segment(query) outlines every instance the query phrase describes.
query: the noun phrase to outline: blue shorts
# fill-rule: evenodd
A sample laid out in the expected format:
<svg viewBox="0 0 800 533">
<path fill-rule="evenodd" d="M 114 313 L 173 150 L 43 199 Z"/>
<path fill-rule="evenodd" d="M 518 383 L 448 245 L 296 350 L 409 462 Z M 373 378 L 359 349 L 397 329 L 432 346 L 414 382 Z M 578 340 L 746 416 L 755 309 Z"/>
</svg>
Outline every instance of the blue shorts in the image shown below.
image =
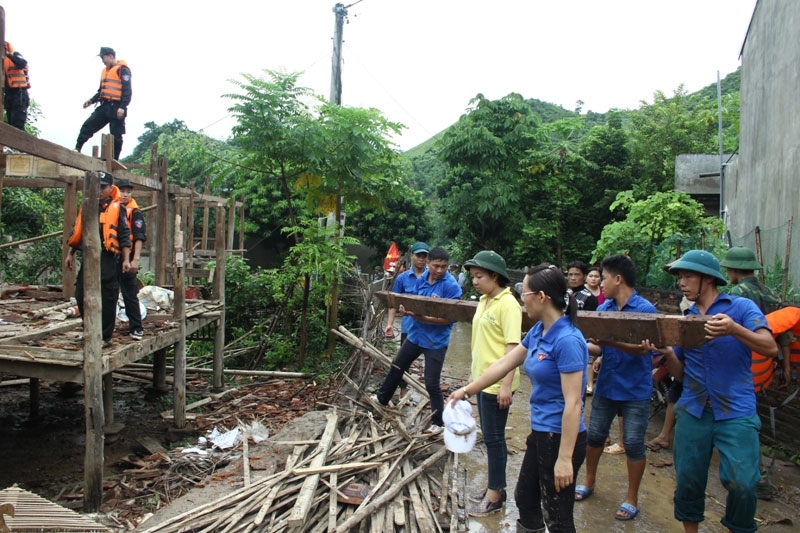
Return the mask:
<svg viewBox="0 0 800 533">
<path fill-rule="evenodd" d="M 619 416 L 623 417 L 623 443 L 626 455 L 631 460 L 642 460 L 646 458 L 645 435 L 648 426 L 650 403 L 649 399 L 643 400 L 612 400 L 595 394 L 592 401 L 592 407 L 587 434 L 587 444 L 591 447 L 603 447 L 608 436 L 610 427 L 615 417 Z"/>
</svg>

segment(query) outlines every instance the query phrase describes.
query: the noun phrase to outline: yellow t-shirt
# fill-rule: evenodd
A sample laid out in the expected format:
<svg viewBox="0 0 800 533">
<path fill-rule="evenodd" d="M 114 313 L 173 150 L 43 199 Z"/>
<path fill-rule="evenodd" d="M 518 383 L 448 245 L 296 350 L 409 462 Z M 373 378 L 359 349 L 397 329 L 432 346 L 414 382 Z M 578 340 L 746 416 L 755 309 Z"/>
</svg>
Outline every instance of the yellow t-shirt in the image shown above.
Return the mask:
<svg viewBox="0 0 800 533">
<path fill-rule="evenodd" d="M 510 288 L 506 287 L 498 295 L 491 299 L 486 295 L 482 295 L 473 318 L 472 337 L 471 343 L 472 349 L 472 358 L 471 371 L 473 379 L 479 377 L 492 363 L 506 355 L 506 344 L 517 344 L 521 342 L 522 313 L 521 306 L 511 292 Z M 482 390 L 490 394 L 498 394 L 501 386 L 502 380 Z M 519 367 L 514 372 L 512 391 L 517 389 L 519 382 Z"/>
</svg>

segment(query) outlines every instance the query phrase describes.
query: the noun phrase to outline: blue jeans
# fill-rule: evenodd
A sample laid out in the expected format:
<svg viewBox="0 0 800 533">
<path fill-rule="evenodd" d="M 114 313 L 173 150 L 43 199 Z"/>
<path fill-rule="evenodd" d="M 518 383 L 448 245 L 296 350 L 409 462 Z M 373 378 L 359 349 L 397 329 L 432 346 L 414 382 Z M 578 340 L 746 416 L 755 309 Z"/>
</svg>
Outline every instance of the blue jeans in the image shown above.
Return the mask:
<svg viewBox="0 0 800 533">
<path fill-rule="evenodd" d="M 627 458 L 634 461 L 646 459 L 645 436 L 648 424 L 650 403 L 649 399 L 643 400 L 612 400 L 595 394 L 593 398 L 588 430 L 588 445 L 595 448 L 604 446 L 609 433 L 610 426 L 616 416 L 623 416 L 623 442 Z"/>
<path fill-rule="evenodd" d="M 497 396 L 483 392 L 479 392 L 477 399 L 478 410 L 483 438 L 487 449 L 488 465 L 488 479 L 487 488 L 494 490 L 506 489 L 506 468 L 508 452 L 505 436 L 505 429 L 510 409 L 501 409 L 498 405 Z"/>
<path fill-rule="evenodd" d="M 390 370 L 383 382 L 377 394 L 378 399 L 381 404 L 385 405 L 389 402 L 403 378 L 403 373 L 407 371 L 415 360 L 424 353 L 425 357 L 424 376 L 426 389 L 430 397 L 431 407 L 433 412 L 432 423 L 440 426 L 444 425 L 442 418 L 444 403 L 440 382 L 442 368 L 447 348 L 434 349 L 424 348 L 406 339 L 392 363 Z"/>
<path fill-rule="evenodd" d="M 754 519 L 757 505 L 756 486 L 760 478 L 760 450 L 758 434 L 761 424 L 757 415 L 748 416 L 716 422 L 711 408 L 706 406 L 700 419 L 696 418 L 681 408 L 676 407 L 674 411 L 676 420 L 674 447 L 674 458 L 677 486 L 674 496 L 674 516 L 679 521 L 700 522 L 704 519 L 705 492 L 713 447 L 718 450 L 720 460 L 719 477 L 722 484 L 727 490 L 726 511 L 721 523 L 735 533 L 755 532 L 758 527 Z"/>
<path fill-rule="evenodd" d="M 546 525 L 550 533 L 575 532 L 573 513 L 575 498 L 575 479 L 586 455 L 586 432 L 581 432 L 577 436 L 572 458 L 573 470 L 573 483 L 559 492 L 555 490 L 554 466 L 558 457 L 561 438 L 561 434 L 546 432 L 532 431 L 527 440 L 527 447 L 520 471 L 515 493 L 515 498 L 519 513 L 520 524 L 530 530 L 542 529 Z"/>
</svg>

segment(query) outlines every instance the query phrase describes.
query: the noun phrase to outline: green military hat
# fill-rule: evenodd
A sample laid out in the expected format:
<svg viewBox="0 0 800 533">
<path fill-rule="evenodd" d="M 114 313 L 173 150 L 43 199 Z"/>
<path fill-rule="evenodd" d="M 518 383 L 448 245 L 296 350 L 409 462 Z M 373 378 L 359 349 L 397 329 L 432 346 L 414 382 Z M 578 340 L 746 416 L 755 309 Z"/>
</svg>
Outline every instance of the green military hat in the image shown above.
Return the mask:
<svg viewBox="0 0 800 533">
<path fill-rule="evenodd" d="M 676 275 L 678 271 L 683 270 L 695 272 L 713 277 L 716 285 L 726 285 L 729 281 L 720 273 L 720 263 L 711 253 L 703 250 L 690 250 L 684 254 L 681 258 L 670 267 L 669 272 Z"/>
<path fill-rule="evenodd" d="M 478 267 L 488 271 L 496 273 L 507 281 L 511 280 L 510 279 L 507 272 L 507 268 L 505 260 L 500 255 L 493 251 L 486 250 L 476 253 L 474 258 L 469 260 L 464 263 L 464 267 L 468 270 L 472 267 Z"/>
<path fill-rule="evenodd" d="M 739 246 L 735 247 L 731 247 L 727 252 L 723 260 L 720 264 L 724 267 L 738 270 L 749 271 L 760 270 L 764 268 L 758 261 L 754 252 L 748 248 Z"/>
</svg>

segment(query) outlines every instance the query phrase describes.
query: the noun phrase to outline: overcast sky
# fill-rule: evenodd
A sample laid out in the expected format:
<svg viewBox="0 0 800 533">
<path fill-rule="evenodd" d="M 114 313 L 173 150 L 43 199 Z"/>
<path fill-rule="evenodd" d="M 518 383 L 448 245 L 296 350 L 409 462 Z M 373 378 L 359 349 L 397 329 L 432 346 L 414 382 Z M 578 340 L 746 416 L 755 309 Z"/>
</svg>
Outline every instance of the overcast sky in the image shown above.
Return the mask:
<svg viewBox="0 0 800 533">
<path fill-rule="evenodd" d="M 739 53 L 757 0 L 352 0 L 344 28 L 342 104 L 350 106 L 378 108 L 390 119 L 408 127 L 395 141 L 400 149 L 410 149 L 455 122 L 479 92 L 494 100 L 513 92 L 572 108 L 582 99 L 584 111 L 604 112 L 611 108 L 633 109 L 659 89 L 670 95 L 681 83 L 691 92 L 715 82 L 717 70 L 722 77 L 739 67 Z M 228 138 L 233 121 L 226 112 L 231 102 L 221 96 L 236 90 L 228 80 L 269 69 L 304 73 L 299 84 L 329 97 L 335 0 L 192 0 L 0 0 L 5 9 L 6 38 L 31 63 L 31 96 L 42 108 L 45 116 L 37 124 L 44 138 L 71 148 L 83 121 L 92 109 L 82 110 L 82 103 L 97 91 L 102 64 L 97 55 L 101 46 L 110 46 L 131 66 L 133 89 L 123 156 L 132 151 L 147 122 L 164 123 L 180 118 L 190 128 L 220 139 Z M 99 133 L 83 149 L 99 143 Z"/>
</svg>

